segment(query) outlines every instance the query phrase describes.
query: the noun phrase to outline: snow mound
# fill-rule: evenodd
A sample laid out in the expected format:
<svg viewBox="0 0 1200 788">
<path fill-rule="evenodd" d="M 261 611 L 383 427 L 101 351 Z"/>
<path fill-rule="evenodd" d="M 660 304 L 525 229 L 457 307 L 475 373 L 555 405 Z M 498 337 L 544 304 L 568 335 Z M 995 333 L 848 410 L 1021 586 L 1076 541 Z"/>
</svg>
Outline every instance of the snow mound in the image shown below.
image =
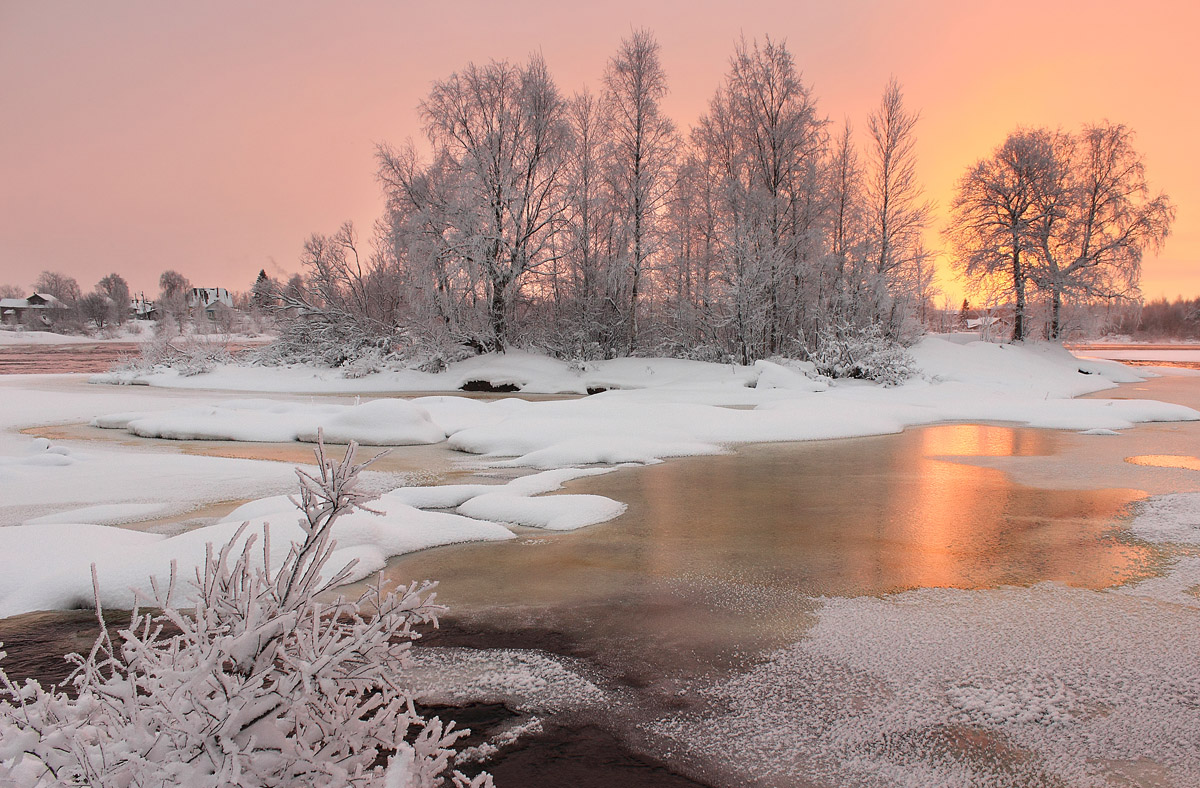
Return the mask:
<svg viewBox="0 0 1200 788">
<path fill-rule="evenodd" d="M 445 439 L 446 433 L 434 424 L 428 412 L 421 406 L 405 400 L 381 399 L 357 405 L 285 403 L 261 399 L 231 401 L 218 406 L 194 407 L 148 413 L 118 413 L 99 416 L 90 421 L 92 426 L 109 429 L 124 429 L 137 436 L 177 440 L 221 440 L 251 442 L 315 442 L 318 430 L 324 430 L 326 442 L 342 445 L 354 441 L 366 445 L 401 445 L 437 443 Z"/>
<path fill-rule="evenodd" d="M 596 495 L 559 495 L 535 498 L 503 493 L 489 493 L 471 498 L 457 507 L 458 513 L 474 518 L 559 531 L 573 530 L 613 519 L 625 512 L 626 505 L 608 498 Z"/>
<path fill-rule="evenodd" d="M 1141 379 L 1142 374 L 1112 362 L 1080 360 L 1055 344 L 999 345 L 926 337 L 911 350 L 925 377 L 889 389 L 857 381 L 827 381 L 814 378 L 811 364 L 795 361 L 761 361 L 750 367 L 678 360 L 629 358 L 571 366 L 552 359 L 516 351 L 462 361 L 443 374 L 421 377 L 422 386 L 457 386 L 461 380 L 478 380 L 534 391 L 557 392 L 607 388 L 602 394 L 573 400 L 532 402 L 511 397 L 489 402 L 447 396 L 378 400 L 357 406 L 253 400 L 140 414 L 118 413 L 96 418 L 93 424 L 153 437 L 268 441 L 313 440 L 320 426 L 330 441 L 385 445 L 447 441 L 450 449 L 480 455 L 497 464 L 548 469 L 591 464 L 653 463 L 669 457 L 719 453 L 732 443 L 814 440 L 896 433 L 908 427 L 947 421 L 1003 421 L 1037 427 L 1083 431 L 1116 431 L 1146 421 L 1196 420 L 1200 414 L 1191 408 L 1145 400 L 1075 400 L 1078 395 Z M 294 370 L 276 370 L 278 383 Z M 412 380 L 392 378 L 401 389 Z"/>
<path fill-rule="evenodd" d="M 52 444 L 48 439 L 39 437 L 34 439 L 20 456 L 0 457 L 0 466 L 39 466 L 43 467 L 66 466 L 74 464 L 77 459 L 69 448 Z"/>
<path fill-rule="evenodd" d="M 144 521 L 159 517 L 165 517 L 180 510 L 177 505 L 158 503 L 125 503 L 121 504 L 105 504 L 80 508 L 25 520 L 24 525 L 84 523 L 103 525 L 114 525 Z"/>
<path fill-rule="evenodd" d="M 170 537 L 96 524 L 150 515 L 140 504 L 96 506 L 42 518 L 24 525 L 0 529 L 0 618 L 34 610 L 90 606 L 92 595 L 90 564 L 96 562 L 100 585 L 100 601 L 107 607 L 131 607 L 135 593 L 150 594 L 152 576 L 165 583 L 175 562 L 182 579 L 192 578 L 203 565 L 208 545 L 228 543 L 243 523 L 249 524 L 242 541 L 270 526 L 271 562 L 282 562 L 292 541 L 302 540 L 301 517 L 288 495 L 277 495 L 245 503 L 215 524 Z M 557 490 L 566 482 L 613 469 L 557 469 L 511 480 L 505 484 L 399 488 L 370 503 L 371 511 L 357 511 L 340 518 L 333 529 L 337 544 L 330 570 L 357 561 L 350 581 L 360 579 L 384 567 L 389 557 L 443 545 L 479 541 L 503 541 L 515 536 L 501 521 L 553 530 L 571 530 L 613 519 L 625 510 L 624 504 L 596 495 L 556 495 L 542 498 L 532 497 Z M 61 522 L 72 515 L 94 522 Z M 424 510 L 458 507 L 459 513 Z"/>
<path fill-rule="evenodd" d="M 393 399 L 379 399 L 342 410 L 323 422 L 324 440 L 329 443 L 344 444 L 355 442 L 364 445 L 396 445 L 431 444 L 443 441 L 446 437 L 444 430 L 434 424 L 428 412 L 420 406 L 403 400 Z M 297 434 L 298 441 L 315 442 L 317 438 L 316 430 L 302 430 Z"/>
<path fill-rule="evenodd" d="M 237 545 L 257 534 L 260 557 L 264 526 L 270 525 L 270 559 L 275 566 L 285 558 L 292 542 L 304 539 L 297 510 L 284 498 L 277 497 L 242 507 L 223 521 L 171 537 L 141 533 L 115 527 L 86 524 L 29 525 L 0 528 L 0 618 L 34 610 L 91 606 L 92 595 L 90 564 L 96 563 L 101 603 L 110 608 L 131 608 L 136 594 L 150 595 L 152 576 L 165 583 L 175 562 L 181 579 L 185 582 L 203 567 L 209 544 L 221 545 L 230 541 L 244 521 L 250 523 Z M 333 529 L 338 544 L 328 570 L 333 571 L 357 560 L 351 580 L 361 579 L 384 567 L 387 557 L 442 545 L 472 541 L 494 541 L 514 538 L 504 526 L 441 512 L 426 512 L 395 502 L 381 502 L 378 515 L 359 511 L 340 518 Z"/>
</svg>

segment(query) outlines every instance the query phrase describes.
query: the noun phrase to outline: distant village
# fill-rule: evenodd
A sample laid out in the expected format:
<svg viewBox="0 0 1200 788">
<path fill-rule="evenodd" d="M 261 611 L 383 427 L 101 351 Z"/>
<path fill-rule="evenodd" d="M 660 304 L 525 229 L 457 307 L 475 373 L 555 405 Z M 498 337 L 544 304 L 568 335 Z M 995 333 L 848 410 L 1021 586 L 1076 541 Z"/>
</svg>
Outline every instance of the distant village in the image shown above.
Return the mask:
<svg viewBox="0 0 1200 788">
<path fill-rule="evenodd" d="M 70 328 L 72 324 L 91 323 L 91 328 L 100 328 L 133 320 L 159 321 L 165 318 L 177 317 L 160 302 L 148 299 L 142 292 L 128 299 L 123 310 L 118 314 L 118 306 L 109 299 L 103 305 L 107 314 L 96 319 L 96 314 L 87 315 L 87 309 L 79 304 L 69 304 L 51 293 L 35 292 L 24 298 L 0 298 L 0 322 L 5 326 L 30 330 L 53 330 L 57 328 Z M 239 311 L 230 292 L 224 287 L 194 287 L 186 291 L 184 302 L 188 317 L 205 319 L 217 324 L 226 323 Z"/>
<path fill-rule="evenodd" d="M 63 313 L 73 308 L 53 294 L 35 292 L 25 298 L 0 298 L 0 320 L 5 325 L 48 330 L 54 327 Z M 223 310 L 237 311 L 232 297 L 228 290 L 222 287 L 206 288 L 193 287 L 186 294 L 186 307 L 191 313 L 201 312 L 205 317 L 216 320 Z M 156 302 L 140 294 L 130 297 L 125 314 L 125 319 L 160 320 L 165 312 L 156 306 Z"/>
</svg>

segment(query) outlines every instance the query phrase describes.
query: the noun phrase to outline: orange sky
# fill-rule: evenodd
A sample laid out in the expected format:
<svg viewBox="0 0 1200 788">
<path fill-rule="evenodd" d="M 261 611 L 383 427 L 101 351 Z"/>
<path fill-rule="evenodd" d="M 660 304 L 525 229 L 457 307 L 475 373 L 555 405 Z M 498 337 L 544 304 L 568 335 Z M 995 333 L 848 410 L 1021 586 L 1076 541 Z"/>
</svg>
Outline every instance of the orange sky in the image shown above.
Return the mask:
<svg viewBox="0 0 1200 788">
<path fill-rule="evenodd" d="M 123 274 L 135 289 L 156 290 L 159 272 L 174 267 L 199 285 L 248 289 L 260 267 L 277 274 L 293 271 L 304 237 L 352 218 L 366 234 L 381 205 L 374 174 L 374 143 L 421 136 L 415 108 L 431 84 L 471 60 L 520 59 L 540 48 L 565 94 L 587 85 L 597 91 L 606 60 L 633 25 L 650 27 L 658 37 L 672 89 L 665 108 L 683 129 L 695 122 L 722 77 L 738 34 L 785 39 L 824 113 L 837 123 L 847 116 L 861 129 L 890 74 L 901 80 L 910 106 L 920 109 L 919 168 L 929 195 L 944 208 L 959 174 L 1020 124 L 1069 127 L 1106 118 L 1136 128 L 1152 184 L 1170 194 L 1179 209 L 1175 229 L 1162 255 L 1145 262 L 1143 288 L 1147 297 L 1200 296 L 1200 65 L 1195 38 L 1200 16 L 1195 2 L 900 2 L 782 0 L 778 2 L 473 2 L 120 2 L 102 3 L 0 0 L 0 282 L 27 287 L 43 268 L 75 275 L 86 291 L 111 270 Z M 957 299 L 960 288 L 945 275 L 942 284 Z"/>
</svg>

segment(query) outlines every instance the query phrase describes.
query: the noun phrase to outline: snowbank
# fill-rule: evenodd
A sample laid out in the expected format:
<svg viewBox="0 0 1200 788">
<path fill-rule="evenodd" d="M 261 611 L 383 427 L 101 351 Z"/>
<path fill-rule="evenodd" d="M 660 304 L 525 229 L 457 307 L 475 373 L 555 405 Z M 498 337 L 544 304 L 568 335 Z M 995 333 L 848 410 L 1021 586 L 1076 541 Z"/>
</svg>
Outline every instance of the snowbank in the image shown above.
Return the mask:
<svg viewBox="0 0 1200 788">
<path fill-rule="evenodd" d="M 19 526 L 0 528 L 0 618 L 34 610 L 86 607 L 92 605 L 91 563 L 96 563 L 102 605 L 114 608 L 130 608 L 137 593 L 147 596 L 152 591 L 151 576 L 165 584 L 174 563 L 183 582 L 195 577 L 203 565 L 209 544 L 219 546 L 231 540 L 243 522 L 249 525 L 238 545 L 257 533 L 261 550 L 264 527 L 270 525 L 271 562 L 276 565 L 285 558 L 291 542 L 304 539 L 297 510 L 286 495 L 279 495 L 246 503 L 215 524 L 170 537 L 96 524 L 129 516 L 129 507 L 92 507 L 73 514 L 93 517 L 95 522 L 62 522 L 63 516 L 37 518 Z M 374 512 L 357 511 L 338 520 L 333 531 L 337 542 L 330 570 L 357 561 L 350 582 L 379 571 L 392 556 L 454 543 L 509 540 L 515 536 L 503 523 L 555 530 L 570 530 L 612 519 L 625 511 L 624 504 L 596 495 L 533 496 L 558 489 L 564 481 L 608 471 L 604 469 L 568 469 L 536 474 L 499 485 L 467 485 L 403 488 L 384 495 L 370 505 Z M 458 513 L 426 509 L 458 507 Z"/>
<path fill-rule="evenodd" d="M 1200 414 L 1186 407 L 1145 400 L 1074 400 L 1078 395 L 1144 379 L 1139 373 L 1112 362 L 1079 360 L 1057 345 L 1037 344 L 1022 346 L 954 342 L 928 337 L 912 350 L 925 374 L 901 387 L 885 388 L 856 381 L 830 381 L 816 377 L 810 364 L 759 362 L 750 368 L 665 359 L 620 359 L 576 369 L 548 358 L 513 352 L 464 361 L 441 375 L 425 375 L 418 387 L 451 386 L 462 380 L 484 380 L 493 385 L 517 385 L 524 391 L 556 392 L 608 388 L 595 396 L 570 400 L 531 402 L 513 398 L 487 402 L 444 396 L 370 402 L 362 405 L 273 404 L 269 401 L 243 401 L 222 406 L 145 414 L 116 414 L 95 419 L 96 426 L 124 428 L 139 436 L 243 440 L 311 440 L 320 425 L 330 441 L 383 445 L 448 441 L 451 448 L 508 465 L 550 469 L 584 464 L 651 463 L 669 457 L 718 453 L 731 443 L 797 441 L 896 433 L 907 427 L 947 421 L 1004 421 L 1038 427 L 1078 430 L 1119 430 L 1141 422 L 1198 419 Z M 295 370 L 245 370 L 278 375 L 271 385 L 290 379 Z M 404 382 L 399 376 L 425 373 L 389 373 L 380 378 Z"/>
<path fill-rule="evenodd" d="M 218 406 L 179 409 L 174 411 L 148 414 L 129 412 L 104 415 L 92 420 L 90 425 L 110 429 L 123 429 L 137 436 L 178 440 L 224 440 L 250 442 L 316 441 L 318 429 L 323 429 L 326 443 L 346 444 L 352 441 L 365 445 L 402 445 L 438 443 L 446 438 L 446 433 L 434 424 L 424 409 L 405 400 L 381 399 L 353 406 L 285 403 L 262 399 L 231 401 Z"/>
</svg>

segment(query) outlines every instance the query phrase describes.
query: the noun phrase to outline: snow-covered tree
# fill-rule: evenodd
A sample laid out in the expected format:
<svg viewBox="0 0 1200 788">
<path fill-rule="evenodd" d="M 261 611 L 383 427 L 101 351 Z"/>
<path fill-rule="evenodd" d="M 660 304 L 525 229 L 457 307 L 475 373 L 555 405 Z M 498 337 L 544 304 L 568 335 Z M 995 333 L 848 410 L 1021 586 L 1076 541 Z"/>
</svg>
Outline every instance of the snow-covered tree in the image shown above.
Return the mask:
<svg viewBox="0 0 1200 788">
<path fill-rule="evenodd" d="M 868 116 L 869 146 L 869 165 L 866 186 L 868 228 L 873 266 L 873 285 L 877 311 L 892 334 L 899 329 L 904 309 L 896 303 L 895 295 L 911 288 L 905 280 L 917 273 L 917 263 L 926 259 L 928 254 L 922 242 L 922 235 L 930 219 L 933 207 L 924 197 L 922 187 L 916 176 L 916 126 L 920 114 L 906 109 L 900 84 L 893 77 L 886 87 L 878 107 Z"/>
<path fill-rule="evenodd" d="M 959 180 L 951 206 L 951 218 L 946 233 L 954 254 L 954 264 L 975 290 L 987 290 L 991 279 L 1004 281 L 1014 302 L 1013 340 L 1022 341 L 1027 335 L 1028 285 L 1035 273 L 1037 248 L 1032 229 L 1047 205 L 1045 196 L 1062 177 L 1055 151 L 1056 135 L 1041 129 L 1014 131 L 990 156 L 975 163 Z"/>
<path fill-rule="evenodd" d="M 650 30 L 639 29 L 622 41 L 617 53 L 610 59 L 604 75 L 604 100 L 609 116 L 608 167 L 622 240 L 620 273 L 621 307 L 625 314 L 628 352 L 633 353 L 639 346 L 639 312 L 652 262 L 662 245 L 660 217 L 673 186 L 672 169 L 679 142 L 673 121 L 662 112 L 660 102 L 668 94 L 667 78 L 659 57 L 660 47 Z"/>
<path fill-rule="evenodd" d="M 105 298 L 109 308 L 106 320 L 111 323 L 122 324 L 127 320 L 131 301 L 130 289 L 125 279 L 118 274 L 112 273 L 100 279 L 96 286 L 96 292 L 101 294 Z"/>
<path fill-rule="evenodd" d="M 442 195 L 425 203 L 426 210 L 439 209 L 441 214 L 428 215 L 443 248 L 434 251 L 460 260 L 482 291 L 488 332 L 478 339 L 487 350 L 502 350 L 509 344 L 515 299 L 530 273 L 551 264 L 561 251 L 556 238 L 565 221 L 565 207 L 561 195 L 571 135 L 565 104 L 541 56 L 533 56 L 523 67 L 500 61 L 481 66 L 473 64 L 437 83 L 420 107 L 438 166 L 444 170 Z"/>
<path fill-rule="evenodd" d="M 1146 179 L 1144 161 L 1133 145 L 1133 132 L 1122 124 L 1086 125 L 1078 136 L 1058 135 L 1063 143 L 1056 148 L 1059 177 L 1044 182 L 1039 204 L 1040 212 L 1032 228 L 1039 254 L 1038 284 L 1050 295 L 1051 307 L 1048 337 L 1058 339 L 1064 297 L 1111 300 L 1138 296 L 1143 250 L 1159 248 L 1168 235 L 1176 211 L 1165 193 L 1152 194 Z"/>
<path fill-rule="evenodd" d="M 19 687 L 0 670 L 0 784 L 20 786 L 367 786 L 421 788 L 448 785 L 477 788 L 492 784 L 486 774 L 470 780 L 450 770 L 453 743 L 465 733 L 421 717 L 397 684 L 418 625 L 434 624 L 441 608 L 433 603 L 430 582 L 385 591 L 374 584 L 356 601 L 318 602 L 318 596 L 345 581 L 352 567 L 330 568 L 336 520 L 370 499 L 359 490 L 353 443 L 340 463 L 327 459 L 318 443 L 319 473 L 300 475 L 299 507 L 305 536 L 278 567 L 270 565 L 269 530 L 263 529 L 261 555 L 254 534 L 243 540 L 245 526 L 226 546 L 210 547 L 204 568 L 186 588 L 174 575 L 148 600 L 157 613 L 134 609 L 128 626 L 113 634 L 100 616 L 101 633 L 88 656 L 72 655 L 76 669 L 64 688 L 44 688 L 31 679 Z"/>
</svg>

